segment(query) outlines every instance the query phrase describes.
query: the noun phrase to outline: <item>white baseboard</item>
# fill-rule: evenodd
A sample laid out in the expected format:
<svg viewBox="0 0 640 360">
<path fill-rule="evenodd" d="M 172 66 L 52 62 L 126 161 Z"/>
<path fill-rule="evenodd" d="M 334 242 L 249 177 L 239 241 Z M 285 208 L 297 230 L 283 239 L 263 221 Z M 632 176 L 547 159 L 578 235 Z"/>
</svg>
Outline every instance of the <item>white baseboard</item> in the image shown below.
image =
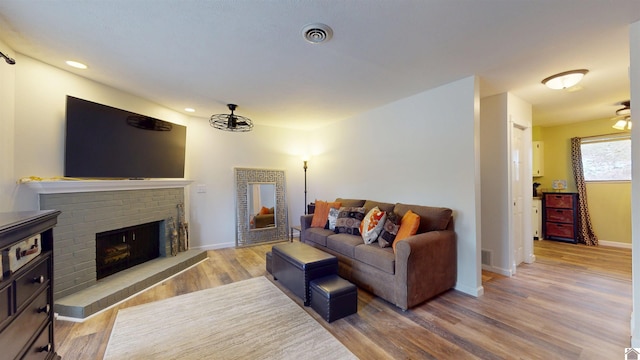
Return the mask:
<svg viewBox="0 0 640 360">
<path fill-rule="evenodd" d="M 471 287 L 461 284 L 458 281 L 454 287 L 454 289 L 462 292 L 472 296 L 477 297 L 482 296 L 484 293 L 484 287 L 480 286 L 476 288 Z"/>
<path fill-rule="evenodd" d="M 598 244 L 604 246 L 614 247 L 630 249 L 632 248 L 632 244 L 630 243 L 623 243 L 619 242 L 602 240 L 598 240 Z"/>
<path fill-rule="evenodd" d="M 510 269 L 505 269 L 489 265 L 483 264 L 482 267 L 483 270 L 499 274 L 505 276 L 511 277 L 513 275 Z"/>
<path fill-rule="evenodd" d="M 235 242 L 227 242 L 225 243 L 217 244 L 201 246 L 192 246 L 191 249 L 204 250 L 215 250 L 219 249 L 235 247 L 236 246 Z"/>
</svg>

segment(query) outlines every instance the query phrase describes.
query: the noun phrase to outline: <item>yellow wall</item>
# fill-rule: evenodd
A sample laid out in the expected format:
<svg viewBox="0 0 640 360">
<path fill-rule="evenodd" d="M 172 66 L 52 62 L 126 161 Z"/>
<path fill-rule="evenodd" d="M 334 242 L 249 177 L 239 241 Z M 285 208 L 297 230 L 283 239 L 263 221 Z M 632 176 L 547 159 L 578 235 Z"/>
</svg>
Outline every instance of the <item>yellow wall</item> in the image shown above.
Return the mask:
<svg viewBox="0 0 640 360">
<path fill-rule="evenodd" d="M 544 176 L 532 180 L 541 183 L 540 189 L 544 191 L 552 191 L 551 184 L 554 179 L 563 179 L 567 180 L 568 191 L 575 192 L 576 188 L 571 166 L 570 139 L 574 137 L 584 137 L 617 133 L 621 132 L 612 128 L 613 122 L 609 119 L 605 119 L 548 127 L 533 127 L 532 135 L 533 141 L 544 141 Z M 631 244 L 631 182 L 608 182 L 606 183 L 587 183 L 587 193 L 589 210 L 594 230 L 600 240 Z"/>
</svg>

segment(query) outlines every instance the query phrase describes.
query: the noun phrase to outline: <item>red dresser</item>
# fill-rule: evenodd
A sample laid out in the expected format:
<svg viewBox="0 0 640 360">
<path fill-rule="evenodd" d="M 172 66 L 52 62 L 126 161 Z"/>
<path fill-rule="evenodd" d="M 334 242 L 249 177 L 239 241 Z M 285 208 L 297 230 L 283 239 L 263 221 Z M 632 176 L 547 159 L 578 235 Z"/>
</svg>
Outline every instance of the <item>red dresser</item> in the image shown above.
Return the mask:
<svg viewBox="0 0 640 360">
<path fill-rule="evenodd" d="M 578 193 L 543 193 L 543 199 L 542 203 L 543 207 L 542 217 L 543 221 L 543 239 L 564 241 L 573 243 L 577 243 L 578 229 L 578 224 L 577 219 L 578 213 L 577 209 L 578 203 Z"/>
</svg>

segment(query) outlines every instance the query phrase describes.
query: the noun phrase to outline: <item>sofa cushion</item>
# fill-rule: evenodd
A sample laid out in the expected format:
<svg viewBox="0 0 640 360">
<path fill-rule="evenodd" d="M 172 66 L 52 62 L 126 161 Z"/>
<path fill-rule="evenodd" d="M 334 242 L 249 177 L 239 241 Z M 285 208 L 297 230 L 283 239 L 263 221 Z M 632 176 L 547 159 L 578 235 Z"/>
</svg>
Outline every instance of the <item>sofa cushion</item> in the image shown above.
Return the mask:
<svg viewBox="0 0 640 360">
<path fill-rule="evenodd" d="M 381 270 L 390 274 L 395 274 L 395 255 L 392 249 L 388 247 L 386 248 L 381 248 L 374 245 L 362 245 L 354 248 L 354 258 L 359 261 Z"/>
<path fill-rule="evenodd" d="M 381 210 L 385 212 L 389 212 L 394 210 L 395 204 L 389 203 L 379 202 L 370 200 L 366 200 L 366 202 L 362 206 L 365 208 L 367 213 L 372 209 L 375 207 L 377 207 Z"/>
<path fill-rule="evenodd" d="M 336 208 L 340 208 L 341 204 L 338 202 L 328 202 L 316 200 L 315 204 L 316 204 L 314 215 L 312 220 L 311 227 L 319 227 L 324 228 L 328 220 L 329 209 L 332 207 Z"/>
<path fill-rule="evenodd" d="M 360 225 L 360 232 L 365 244 L 370 244 L 377 241 L 378 237 L 386 219 L 386 213 L 380 209 L 376 206 L 369 211 L 364 218 Z"/>
<path fill-rule="evenodd" d="M 342 233 L 343 234 L 334 234 L 327 237 L 326 243 L 326 247 L 350 258 L 354 258 L 354 250 L 356 246 L 360 245 L 364 246 L 361 236 Z"/>
<path fill-rule="evenodd" d="M 452 218 L 452 210 L 448 208 L 412 205 L 397 203 L 394 209 L 395 212 L 402 216 L 410 209 L 415 213 L 419 215 L 421 219 L 419 228 L 418 229 L 418 233 L 422 233 L 430 231 L 439 231 L 447 229 L 448 226 Z"/>
<path fill-rule="evenodd" d="M 360 222 L 364 219 L 365 213 L 365 209 L 362 207 L 341 207 L 336 224 L 335 233 L 342 233 L 354 235 L 360 235 Z"/>
<path fill-rule="evenodd" d="M 327 246 L 327 236 L 334 234 L 334 232 L 330 230 L 322 228 L 308 228 L 303 231 L 305 231 L 304 236 L 305 242 L 312 242 L 323 246 Z"/>
<path fill-rule="evenodd" d="M 395 239 L 397 234 L 400 227 L 400 217 L 395 212 L 391 211 L 392 212 L 387 212 L 387 214 L 384 225 L 378 238 L 378 243 L 380 247 L 391 247 Z"/>
<path fill-rule="evenodd" d="M 347 207 L 361 207 L 365 204 L 365 200 L 353 199 L 348 199 L 338 198 L 334 202 L 339 202 L 343 205 L 340 206 Z"/>
</svg>

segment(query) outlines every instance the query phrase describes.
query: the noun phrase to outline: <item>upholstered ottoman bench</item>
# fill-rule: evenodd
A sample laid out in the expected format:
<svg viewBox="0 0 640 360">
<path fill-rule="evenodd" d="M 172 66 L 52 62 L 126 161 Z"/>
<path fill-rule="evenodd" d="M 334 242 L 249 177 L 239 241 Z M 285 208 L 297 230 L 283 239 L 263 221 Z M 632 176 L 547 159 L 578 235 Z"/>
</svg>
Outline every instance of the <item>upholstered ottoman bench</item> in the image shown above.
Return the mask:
<svg viewBox="0 0 640 360">
<path fill-rule="evenodd" d="M 268 273 L 272 274 L 272 252 L 270 251 L 266 253 L 266 269 Z"/>
<path fill-rule="evenodd" d="M 357 287 L 353 284 L 346 280 L 341 278 L 337 275 L 331 275 L 323 278 L 316 279 L 310 282 L 311 298 L 311 307 L 328 322 L 334 321 L 357 312 Z"/>
<path fill-rule="evenodd" d="M 313 247 L 299 242 L 285 243 L 272 246 L 272 273 L 275 280 L 277 280 L 296 295 L 302 299 L 305 306 L 309 306 L 310 298 L 309 282 L 314 279 L 330 275 L 337 274 L 338 264 L 337 258 Z"/>
</svg>

